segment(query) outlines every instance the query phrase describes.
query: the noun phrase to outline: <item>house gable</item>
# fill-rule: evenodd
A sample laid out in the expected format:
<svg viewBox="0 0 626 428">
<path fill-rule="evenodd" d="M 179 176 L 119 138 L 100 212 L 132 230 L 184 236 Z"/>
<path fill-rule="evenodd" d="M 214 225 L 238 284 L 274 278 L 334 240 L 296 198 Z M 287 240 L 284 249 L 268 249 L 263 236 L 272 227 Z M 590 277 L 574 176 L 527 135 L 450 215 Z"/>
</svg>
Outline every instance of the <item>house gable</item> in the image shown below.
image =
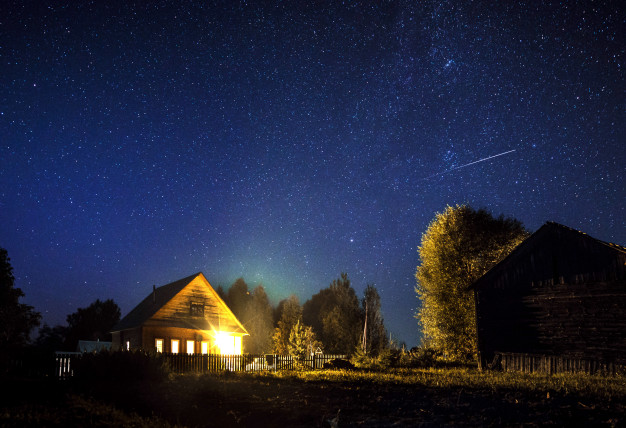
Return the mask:
<svg viewBox="0 0 626 428">
<path fill-rule="evenodd" d="M 111 331 L 115 332 L 138 328 L 143 326 L 172 327 L 211 331 L 226 331 L 237 334 L 244 335 L 248 334 L 245 329 L 206 279 L 201 272 L 157 288 L 121 320 Z"/>
<path fill-rule="evenodd" d="M 150 326 L 161 326 L 176 327 L 215 332 L 222 331 L 244 335 L 248 333 L 225 303 L 211 286 L 201 272 L 179 290 L 173 297 L 157 310 L 143 325 Z"/>
</svg>

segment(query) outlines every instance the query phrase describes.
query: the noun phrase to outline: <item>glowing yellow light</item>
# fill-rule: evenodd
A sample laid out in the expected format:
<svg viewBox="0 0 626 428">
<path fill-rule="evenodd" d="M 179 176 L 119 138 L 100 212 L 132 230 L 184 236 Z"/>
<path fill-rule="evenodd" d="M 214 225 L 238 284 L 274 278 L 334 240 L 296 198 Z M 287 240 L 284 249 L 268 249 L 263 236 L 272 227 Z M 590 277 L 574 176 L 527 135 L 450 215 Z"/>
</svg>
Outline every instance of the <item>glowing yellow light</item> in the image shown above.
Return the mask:
<svg viewBox="0 0 626 428">
<path fill-rule="evenodd" d="M 237 337 L 225 332 L 215 332 L 215 342 L 219 350 L 220 354 L 224 355 L 228 355 L 241 354 L 241 338 Z"/>
</svg>

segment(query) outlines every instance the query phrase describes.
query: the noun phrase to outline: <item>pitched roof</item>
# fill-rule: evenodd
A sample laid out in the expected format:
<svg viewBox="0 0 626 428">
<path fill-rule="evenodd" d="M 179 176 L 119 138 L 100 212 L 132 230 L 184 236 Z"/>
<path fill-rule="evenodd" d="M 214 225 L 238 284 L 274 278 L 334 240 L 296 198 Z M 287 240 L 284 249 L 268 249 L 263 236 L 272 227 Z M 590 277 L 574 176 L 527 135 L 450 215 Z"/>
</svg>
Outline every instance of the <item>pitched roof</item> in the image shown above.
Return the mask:
<svg viewBox="0 0 626 428">
<path fill-rule="evenodd" d="M 192 275 L 162 286 L 154 289 L 148 296 L 124 317 L 117 325 L 113 327 L 112 331 L 119 331 L 140 326 L 152 317 L 171 300 L 196 278 L 201 276 L 204 281 L 210 288 L 210 285 L 202 273 L 202 271 Z M 231 327 L 236 331 L 244 334 L 248 334 L 244 327 L 243 327 L 220 297 L 213 291 L 214 297 L 219 300 L 218 305 L 223 305 L 224 310 L 232 317 Z M 186 328 L 193 328 L 192 325 Z"/>
<path fill-rule="evenodd" d="M 481 286 L 492 279 L 496 275 L 500 272 L 513 260 L 523 253 L 529 245 L 534 245 L 535 242 L 543 238 L 545 235 L 556 232 L 564 232 L 572 235 L 569 236 L 577 236 L 601 246 L 607 247 L 611 250 L 622 254 L 626 254 L 626 247 L 619 245 L 607 242 L 594 238 L 583 232 L 563 225 L 555 222 L 547 222 L 522 242 L 503 259 L 495 265 L 481 277 L 476 280 L 468 289 L 474 289 Z"/>
</svg>

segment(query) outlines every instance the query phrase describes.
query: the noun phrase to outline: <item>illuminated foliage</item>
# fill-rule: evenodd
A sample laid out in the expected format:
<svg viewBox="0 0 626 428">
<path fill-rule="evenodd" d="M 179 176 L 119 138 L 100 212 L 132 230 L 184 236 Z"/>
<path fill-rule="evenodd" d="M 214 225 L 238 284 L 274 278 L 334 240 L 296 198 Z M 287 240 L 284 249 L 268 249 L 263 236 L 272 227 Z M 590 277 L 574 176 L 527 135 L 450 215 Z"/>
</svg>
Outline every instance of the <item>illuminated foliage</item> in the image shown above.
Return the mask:
<svg viewBox="0 0 626 428">
<path fill-rule="evenodd" d="M 299 320 L 292 328 L 289 335 L 288 350 L 289 354 L 293 356 L 297 366 L 302 366 L 306 357 L 314 353 L 319 344 L 315 338 L 315 336 L 311 327 L 304 325 Z"/>
<path fill-rule="evenodd" d="M 438 213 L 422 237 L 421 244 L 418 250 L 421 264 L 417 268 L 416 276 L 417 282 L 415 289 L 421 304 L 416 316 L 421 326 L 425 341 L 431 346 L 446 353 L 451 358 L 467 358 L 474 354 L 475 346 L 475 314 L 473 294 L 468 288 L 472 283 L 485 273 L 528 236 L 521 223 L 515 219 L 501 217 L 495 218 L 488 212 L 482 209 L 477 211 L 468 206 L 463 205 L 454 207 L 448 206 L 442 213 Z"/>
<path fill-rule="evenodd" d="M 14 287 L 15 279 L 12 272 L 13 269 L 10 263 L 10 259 L 6 250 L 0 247 L 0 354 L 15 348 L 18 348 L 28 343 L 31 330 L 39 324 L 41 316 L 33 307 L 25 304 L 19 303 L 19 299 L 24 296 L 23 290 Z"/>
<path fill-rule="evenodd" d="M 302 310 L 297 296 L 292 295 L 289 297 L 281 301 L 278 306 L 276 311 L 278 319 L 277 324 L 272 338 L 273 352 L 280 354 L 289 354 L 289 341 L 291 330 L 298 322 L 302 320 Z"/>
</svg>

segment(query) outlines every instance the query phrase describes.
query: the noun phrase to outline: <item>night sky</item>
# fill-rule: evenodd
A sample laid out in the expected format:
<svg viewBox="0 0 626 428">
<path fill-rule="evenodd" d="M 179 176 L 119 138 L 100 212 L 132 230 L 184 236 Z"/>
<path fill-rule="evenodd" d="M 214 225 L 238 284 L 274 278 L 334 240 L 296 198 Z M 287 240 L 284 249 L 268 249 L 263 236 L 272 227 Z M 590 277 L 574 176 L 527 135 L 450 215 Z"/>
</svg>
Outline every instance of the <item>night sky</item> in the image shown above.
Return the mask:
<svg viewBox="0 0 626 428">
<path fill-rule="evenodd" d="M 448 205 L 465 203 L 519 219 L 532 232 L 547 221 L 556 221 L 606 241 L 626 245 L 626 81 L 625 77 L 626 11 L 616 2 L 572 1 L 555 2 L 387 1 L 365 2 L 227 2 L 159 1 L 150 5 L 129 1 L 2 1 L 0 13 L 0 247 L 7 248 L 18 286 L 49 325 L 64 323 L 66 315 L 99 299 L 114 298 L 125 315 L 156 286 L 202 271 L 213 286 L 228 286 L 240 276 L 252 287 L 263 284 L 274 303 L 294 292 L 302 303 L 346 271 L 359 297 L 369 282 L 380 291 L 386 328 L 410 347 L 419 343 L 414 286 L 420 239 L 433 217 Z"/>
</svg>

